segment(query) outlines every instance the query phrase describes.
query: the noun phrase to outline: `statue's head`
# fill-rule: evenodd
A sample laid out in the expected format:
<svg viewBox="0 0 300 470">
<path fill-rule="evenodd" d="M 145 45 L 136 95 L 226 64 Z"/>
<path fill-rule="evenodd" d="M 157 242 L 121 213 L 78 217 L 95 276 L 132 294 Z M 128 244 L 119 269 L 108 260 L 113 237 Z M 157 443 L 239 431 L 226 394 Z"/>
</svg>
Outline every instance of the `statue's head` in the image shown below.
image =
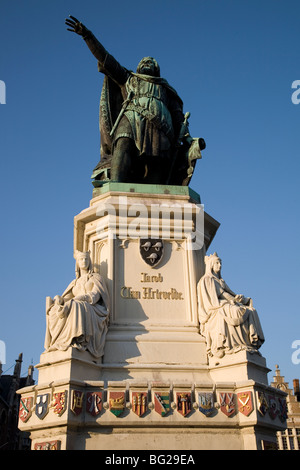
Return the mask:
<svg viewBox="0 0 300 470">
<path fill-rule="evenodd" d="M 76 267 L 75 269 L 76 273 L 76 277 L 79 277 L 81 269 L 87 269 L 88 271 L 92 271 L 92 263 L 89 251 L 83 252 L 76 250 L 74 256 L 74 257 L 76 261 Z"/>
<path fill-rule="evenodd" d="M 152 76 L 160 77 L 160 68 L 157 62 L 154 58 L 150 57 L 144 57 L 139 63 L 137 69 L 137 73 L 144 74 Z"/>
<path fill-rule="evenodd" d="M 216 252 L 209 256 L 205 256 L 206 272 L 207 273 L 212 273 L 218 276 L 220 276 L 221 271 L 222 263 L 221 259 L 219 257 Z"/>
</svg>

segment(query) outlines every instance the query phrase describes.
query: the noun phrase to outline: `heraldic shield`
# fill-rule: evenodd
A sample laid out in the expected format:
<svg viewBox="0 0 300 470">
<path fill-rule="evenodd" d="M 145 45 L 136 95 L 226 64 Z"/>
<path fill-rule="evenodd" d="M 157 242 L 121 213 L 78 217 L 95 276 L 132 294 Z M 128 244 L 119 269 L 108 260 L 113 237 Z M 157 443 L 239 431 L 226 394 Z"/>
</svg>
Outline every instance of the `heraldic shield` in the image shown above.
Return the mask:
<svg viewBox="0 0 300 470">
<path fill-rule="evenodd" d="M 53 412 L 59 416 L 60 416 L 65 412 L 67 405 L 67 389 L 63 391 L 53 393 L 53 400 L 51 404 L 51 408 L 53 408 Z"/>
<path fill-rule="evenodd" d="M 214 397 L 213 392 L 199 392 L 198 394 L 198 398 L 199 410 L 206 416 L 210 416 L 214 413 L 215 409 L 214 402 Z"/>
<path fill-rule="evenodd" d="M 177 411 L 185 417 L 186 416 L 191 412 L 192 408 L 192 404 L 191 393 L 187 392 L 176 392 L 176 397 Z"/>
<path fill-rule="evenodd" d="M 86 402 L 86 411 L 92 415 L 93 416 L 97 416 L 102 410 L 102 392 L 89 392 L 87 393 Z"/>
<path fill-rule="evenodd" d="M 162 240 L 160 239 L 154 239 L 148 238 L 150 239 L 140 239 L 140 253 L 142 258 L 149 266 L 154 267 L 159 264 L 162 259 L 164 251 L 164 245 Z"/>
<path fill-rule="evenodd" d="M 45 394 L 38 395 L 36 401 L 35 413 L 36 415 L 39 419 L 43 419 L 46 415 L 48 413 L 49 397 L 49 393 L 45 393 Z"/>
<path fill-rule="evenodd" d="M 241 392 L 237 393 L 238 404 L 238 408 L 239 412 L 240 412 L 246 416 L 249 416 L 253 409 L 252 395 L 251 391 L 243 391 L 245 392 Z"/>
<path fill-rule="evenodd" d="M 25 423 L 30 417 L 32 412 L 33 398 L 34 397 L 29 397 L 25 398 L 21 397 L 20 401 L 19 414 L 19 418 Z"/>
<path fill-rule="evenodd" d="M 155 411 L 161 415 L 163 417 L 167 415 L 170 410 L 170 396 L 169 392 L 158 392 L 154 394 L 154 407 Z"/>
<path fill-rule="evenodd" d="M 109 410 L 117 417 L 118 417 L 124 412 L 125 408 L 125 392 L 110 392 L 109 397 Z"/>
<path fill-rule="evenodd" d="M 133 412 L 139 416 L 143 416 L 146 413 L 147 409 L 147 393 L 145 392 L 133 392 L 132 395 L 132 408 Z"/>
</svg>

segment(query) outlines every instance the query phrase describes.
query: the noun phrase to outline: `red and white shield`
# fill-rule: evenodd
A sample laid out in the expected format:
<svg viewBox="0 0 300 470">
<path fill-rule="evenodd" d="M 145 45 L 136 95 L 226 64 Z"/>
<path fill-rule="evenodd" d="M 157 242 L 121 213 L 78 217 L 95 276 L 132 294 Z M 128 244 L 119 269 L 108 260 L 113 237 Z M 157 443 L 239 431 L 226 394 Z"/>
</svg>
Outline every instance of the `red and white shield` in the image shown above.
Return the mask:
<svg viewBox="0 0 300 470">
<path fill-rule="evenodd" d="M 132 392 L 132 403 L 131 401 L 132 407 L 132 411 L 139 416 L 141 416 L 145 414 L 147 410 L 147 392 Z"/>
<path fill-rule="evenodd" d="M 20 419 L 24 422 L 26 422 L 28 420 L 32 413 L 33 399 L 33 397 L 28 397 L 24 398 L 22 396 L 20 400 L 19 413 L 19 419 Z"/>
<path fill-rule="evenodd" d="M 60 442 L 62 441 L 56 440 L 54 441 L 48 441 L 36 443 L 34 446 L 34 450 L 60 450 Z"/>
<path fill-rule="evenodd" d="M 102 392 L 87 392 L 86 399 L 86 411 L 93 416 L 96 416 L 101 412 L 102 408 Z"/>
<path fill-rule="evenodd" d="M 235 412 L 234 393 L 223 392 L 225 393 L 219 393 L 220 406 L 221 410 L 224 414 L 228 416 L 232 416 Z"/>
<path fill-rule="evenodd" d="M 243 391 L 245 392 L 241 392 L 237 393 L 238 408 L 239 412 L 240 412 L 246 416 L 249 416 L 250 414 L 253 410 L 253 406 L 252 395 L 251 391 Z"/>
</svg>

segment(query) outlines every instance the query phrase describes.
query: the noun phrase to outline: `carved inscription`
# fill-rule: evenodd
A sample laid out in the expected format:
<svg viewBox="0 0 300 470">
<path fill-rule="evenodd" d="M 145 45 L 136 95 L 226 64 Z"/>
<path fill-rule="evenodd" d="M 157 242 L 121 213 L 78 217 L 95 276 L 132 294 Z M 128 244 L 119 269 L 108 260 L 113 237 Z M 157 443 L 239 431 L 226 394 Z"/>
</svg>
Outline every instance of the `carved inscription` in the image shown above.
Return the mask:
<svg viewBox="0 0 300 470">
<path fill-rule="evenodd" d="M 172 287 L 165 290 L 151 286 L 147 286 L 141 285 L 140 288 L 134 288 L 131 286 L 123 286 L 120 291 L 120 294 L 123 299 L 127 299 L 162 300 L 184 300 L 183 293 Z M 155 275 L 150 274 L 142 272 L 141 274 L 140 283 L 144 284 L 147 283 L 163 283 L 163 276 L 159 273 Z"/>
</svg>

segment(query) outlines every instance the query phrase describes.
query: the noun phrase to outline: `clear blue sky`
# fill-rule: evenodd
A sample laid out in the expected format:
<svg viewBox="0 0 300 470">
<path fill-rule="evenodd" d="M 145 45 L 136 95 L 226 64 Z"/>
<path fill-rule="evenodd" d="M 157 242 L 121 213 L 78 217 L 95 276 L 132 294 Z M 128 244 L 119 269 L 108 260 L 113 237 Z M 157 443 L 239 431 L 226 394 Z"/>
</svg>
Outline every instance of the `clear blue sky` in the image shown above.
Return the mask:
<svg viewBox="0 0 300 470">
<path fill-rule="evenodd" d="M 68 13 L 78 17 L 122 64 L 134 70 L 142 56 L 151 55 L 158 60 L 162 74 L 177 91 L 184 101 L 184 111 L 191 111 L 190 129 L 193 136 L 203 136 L 208 144 L 199 163 L 190 186 L 200 194 L 206 211 L 222 224 L 209 251 L 217 251 L 223 262 L 223 277 L 234 291 L 253 297 L 267 340 L 261 351 L 268 361 L 271 381 L 277 363 L 288 381 L 300 377 L 300 366 L 292 363 L 292 343 L 300 338 L 299 275 L 299 180 L 300 106 L 292 103 L 292 81 L 300 79 L 300 3 L 296 0 L 169 0 L 100 2 L 95 0 L 13 0 L 0 0 L 0 79 L 6 83 L 6 104 L 0 104 L 1 206 L 1 242 L 2 254 L 0 339 L 6 343 L 6 370 L 12 365 L 20 352 L 24 353 L 23 374 L 31 362 L 36 365 L 43 350 L 45 327 L 45 297 L 61 293 L 74 276 L 73 243 L 73 217 L 88 206 L 92 195 L 91 172 L 99 160 L 98 106 L 103 77 L 97 70 L 97 63 L 80 37 L 66 31 L 64 20 Z"/>
</svg>

